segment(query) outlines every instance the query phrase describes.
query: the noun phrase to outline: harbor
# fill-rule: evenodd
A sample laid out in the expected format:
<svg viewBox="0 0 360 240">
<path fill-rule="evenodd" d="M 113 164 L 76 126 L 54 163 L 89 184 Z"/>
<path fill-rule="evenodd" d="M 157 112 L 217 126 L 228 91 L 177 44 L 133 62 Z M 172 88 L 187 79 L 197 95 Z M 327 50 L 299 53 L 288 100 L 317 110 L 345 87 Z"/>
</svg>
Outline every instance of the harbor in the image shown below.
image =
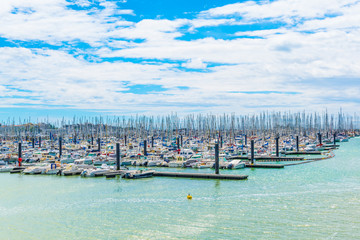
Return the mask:
<svg viewBox="0 0 360 240">
<path fill-rule="evenodd" d="M 171 235 L 170 239 L 218 239 L 224 237 L 231 239 L 257 237 L 267 239 L 284 237 L 292 239 L 295 231 L 298 238 L 316 238 L 335 235 L 345 239 L 357 236 L 347 224 L 332 225 L 331 217 L 343 221 L 357 218 L 360 185 L 356 181 L 360 140 L 359 131 L 346 125 L 341 128 L 336 125 L 318 129 L 305 125 L 300 132 L 298 127 L 258 129 L 244 130 L 247 126 L 231 128 L 231 121 L 211 131 L 199 128 L 183 128 L 163 129 L 158 125 L 145 124 L 146 118 L 137 123 L 130 118 L 121 125 L 110 121 L 103 123 L 78 123 L 58 124 L 42 123 L 2 124 L 0 131 L 0 181 L 2 185 L 2 196 L 0 200 L 0 217 L 7 220 L 0 225 L 0 233 L 4 238 L 15 239 L 24 237 L 39 239 L 98 239 L 107 238 L 120 239 L 164 239 Z M 45 229 L 40 231 L 36 230 L 40 226 Z M 18 224 L 20 218 L 24 223 Z"/>
<path fill-rule="evenodd" d="M 284 113 L 284 116 L 259 114 L 268 122 L 268 127 L 261 124 L 256 125 L 253 118 L 211 115 L 207 116 L 186 116 L 182 119 L 173 114 L 163 118 L 145 117 L 104 119 L 100 118 L 90 119 L 74 118 L 72 122 L 39 123 L 35 124 L 23 120 L 21 124 L 12 124 L 4 122 L 0 129 L 0 159 L 1 163 L 0 172 L 6 172 L 33 175 L 40 174 L 47 175 L 93 177 L 102 177 L 113 178 L 117 176 L 134 179 L 157 176 L 198 178 L 215 179 L 248 179 L 248 175 L 235 176 L 221 174 L 225 168 L 231 170 L 249 168 L 279 169 L 331 158 L 341 142 L 347 143 L 351 138 L 359 136 L 359 131 L 352 129 L 352 119 L 347 116 L 339 115 L 336 123 L 326 122 L 329 117 L 325 114 L 323 118 L 316 119 L 317 125 L 297 118 L 298 114 L 288 115 Z M 211 169 L 213 173 L 192 174 L 182 173 L 179 169 Z M 156 168 L 164 168 L 173 169 L 172 173 L 164 173 Z M 287 128 L 281 128 L 279 124 L 283 124 Z M 219 126 L 214 128 L 210 126 Z"/>
<path fill-rule="evenodd" d="M 25 235 L 29 238 L 42 239 L 102 239 L 106 233 L 106 238 L 138 238 L 142 239 L 157 238 L 162 239 L 172 235 L 171 239 L 205 239 L 220 238 L 224 235 L 233 240 L 240 236 L 245 239 L 251 238 L 255 235 L 263 239 L 296 237 L 303 239 L 329 237 L 335 235 L 339 238 L 350 239 L 360 237 L 348 221 L 356 221 L 360 210 L 358 202 L 360 189 L 358 178 L 359 161 L 358 161 L 360 138 L 355 138 L 342 143 L 332 159 L 278 169 L 220 169 L 222 175 L 249 175 L 248 180 L 243 181 L 187 178 L 157 177 L 134 180 L 117 177 L 110 179 L 102 177 L 90 178 L 55 176 L 0 173 L 1 189 L 0 208 L 0 218 L 7 220 L 0 224 L 0 233 L 4 238 L 17 239 Z M 214 169 L 177 168 L 159 167 L 157 171 L 167 171 L 205 173 L 214 174 Z M 190 192 L 192 200 L 185 198 Z"/>
</svg>

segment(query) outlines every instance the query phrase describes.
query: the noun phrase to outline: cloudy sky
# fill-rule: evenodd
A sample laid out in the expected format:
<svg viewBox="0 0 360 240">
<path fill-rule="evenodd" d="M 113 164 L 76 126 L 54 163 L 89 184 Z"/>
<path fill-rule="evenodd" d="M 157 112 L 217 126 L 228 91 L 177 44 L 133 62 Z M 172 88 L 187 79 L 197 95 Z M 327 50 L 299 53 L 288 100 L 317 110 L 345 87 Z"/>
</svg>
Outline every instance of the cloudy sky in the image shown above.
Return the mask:
<svg viewBox="0 0 360 240">
<path fill-rule="evenodd" d="M 234 112 L 239 114 L 257 112 L 264 110 L 275 111 L 280 110 L 337 111 L 341 106 L 345 112 L 355 112 L 360 105 L 360 0 L 287 0 L 265 1 L 201 0 L 125 0 L 121 1 L 85 0 L 0 0 L 0 113 L 2 118 L 10 116 L 60 116 L 108 114 L 112 115 L 159 114 L 175 112 L 182 114 L 205 112 L 217 113 Z"/>
</svg>

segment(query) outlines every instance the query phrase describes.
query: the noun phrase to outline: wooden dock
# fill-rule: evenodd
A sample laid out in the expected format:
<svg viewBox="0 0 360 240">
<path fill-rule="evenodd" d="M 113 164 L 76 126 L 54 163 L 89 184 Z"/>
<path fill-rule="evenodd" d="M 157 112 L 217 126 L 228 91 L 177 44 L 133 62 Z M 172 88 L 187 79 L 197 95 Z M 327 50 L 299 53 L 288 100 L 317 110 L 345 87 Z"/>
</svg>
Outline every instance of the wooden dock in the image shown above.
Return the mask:
<svg viewBox="0 0 360 240">
<path fill-rule="evenodd" d="M 156 171 L 153 175 L 153 176 L 162 177 L 170 177 L 189 178 L 193 178 L 212 179 L 218 179 L 237 180 L 246 180 L 248 177 L 248 175 L 224 175 L 220 174 L 200 173 L 195 173 L 175 172 L 158 172 Z"/>
</svg>

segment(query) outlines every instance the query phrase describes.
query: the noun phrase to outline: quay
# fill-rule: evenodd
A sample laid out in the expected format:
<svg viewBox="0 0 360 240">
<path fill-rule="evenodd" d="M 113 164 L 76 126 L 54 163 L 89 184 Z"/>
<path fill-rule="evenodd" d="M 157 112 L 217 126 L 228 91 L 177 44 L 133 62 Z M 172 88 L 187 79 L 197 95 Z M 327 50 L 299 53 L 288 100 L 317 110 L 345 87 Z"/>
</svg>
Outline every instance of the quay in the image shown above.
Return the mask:
<svg viewBox="0 0 360 240">
<path fill-rule="evenodd" d="M 174 172 L 156 172 L 158 171 L 154 172 L 153 176 L 160 177 L 169 177 L 188 178 L 194 178 L 213 179 L 218 179 L 237 180 L 246 180 L 248 177 L 248 175 L 228 175 L 204 173 L 194 173 Z"/>
</svg>

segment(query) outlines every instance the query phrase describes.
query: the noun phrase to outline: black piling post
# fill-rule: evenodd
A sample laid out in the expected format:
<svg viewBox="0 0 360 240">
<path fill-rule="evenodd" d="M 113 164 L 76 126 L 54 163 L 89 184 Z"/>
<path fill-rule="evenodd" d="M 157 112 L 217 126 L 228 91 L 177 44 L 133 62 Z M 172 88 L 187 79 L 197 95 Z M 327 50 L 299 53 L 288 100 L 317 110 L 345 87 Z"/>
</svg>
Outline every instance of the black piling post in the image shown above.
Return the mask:
<svg viewBox="0 0 360 240">
<path fill-rule="evenodd" d="M 116 166 L 117 170 L 120 170 L 120 144 L 118 143 L 116 143 Z"/>
<path fill-rule="evenodd" d="M 127 145 L 127 136 L 125 134 L 124 139 L 124 143 L 126 147 Z"/>
<path fill-rule="evenodd" d="M 333 136 L 333 143 L 335 147 L 336 144 L 336 133 L 334 133 Z"/>
<path fill-rule="evenodd" d="M 180 137 L 181 142 L 180 146 L 183 147 L 183 136 L 181 134 Z"/>
<path fill-rule="evenodd" d="M 279 157 L 279 137 L 276 137 L 276 157 Z"/>
<path fill-rule="evenodd" d="M 98 152 L 101 152 L 101 141 L 99 137 L 98 140 Z"/>
<path fill-rule="evenodd" d="M 296 151 L 299 152 L 299 136 L 296 136 Z"/>
<path fill-rule="evenodd" d="M 245 133 L 245 146 L 247 146 L 247 135 Z"/>
<path fill-rule="evenodd" d="M 92 135 L 91 140 L 91 145 L 93 148 L 94 143 L 94 139 Z"/>
<path fill-rule="evenodd" d="M 35 148 L 35 138 L 33 136 L 32 141 L 32 148 Z"/>
<path fill-rule="evenodd" d="M 59 159 L 61 159 L 62 153 L 62 139 L 63 138 L 59 137 Z"/>
<path fill-rule="evenodd" d="M 320 132 L 319 131 L 318 136 L 319 144 L 322 144 L 322 136 Z"/>
<path fill-rule="evenodd" d="M 223 138 L 221 134 L 220 139 L 220 146 L 222 149 L 223 145 Z"/>
<path fill-rule="evenodd" d="M 219 174 L 219 145 L 217 142 L 215 145 L 215 174 Z"/>
<path fill-rule="evenodd" d="M 41 148 L 41 136 L 39 136 L 39 148 Z"/>
<path fill-rule="evenodd" d="M 180 140 L 178 136 L 176 140 L 177 146 L 178 151 L 180 148 Z"/>
<path fill-rule="evenodd" d="M 254 140 L 251 140 L 251 158 L 250 161 L 251 159 L 251 164 L 254 164 Z"/>
<path fill-rule="evenodd" d="M 147 142 L 148 141 L 144 140 L 144 156 L 147 156 Z"/>
<path fill-rule="evenodd" d="M 20 141 L 18 144 L 18 158 L 19 166 L 21 166 L 22 158 L 21 160 L 22 154 L 22 145 Z"/>
<path fill-rule="evenodd" d="M 151 147 L 154 148 L 154 137 L 152 135 L 151 143 Z"/>
</svg>

